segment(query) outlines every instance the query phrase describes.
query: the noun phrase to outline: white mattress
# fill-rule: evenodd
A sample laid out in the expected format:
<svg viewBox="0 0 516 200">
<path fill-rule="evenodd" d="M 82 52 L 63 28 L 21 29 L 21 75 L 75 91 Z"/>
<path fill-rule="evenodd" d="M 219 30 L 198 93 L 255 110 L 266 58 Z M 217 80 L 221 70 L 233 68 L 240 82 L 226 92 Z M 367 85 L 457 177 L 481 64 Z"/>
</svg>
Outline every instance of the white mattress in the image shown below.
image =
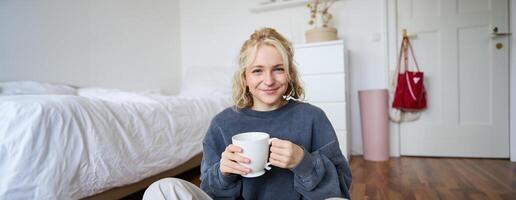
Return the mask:
<svg viewBox="0 0 516 200">
<path fill-rule="evenodd" d="M 78 95 L 26 95 L 0 96 L 0 199 L 78 199 L 98 193 L 114 187 L 132 183 L 174 167 L 184 162 L 200 152 L 202 148 L 201 143 L 210 121 L 214 115 L 229 105 L 228 96 L 190 99 L 156 94 L 144 94 L 95 90 L 78 90 Z"/>
</svg>

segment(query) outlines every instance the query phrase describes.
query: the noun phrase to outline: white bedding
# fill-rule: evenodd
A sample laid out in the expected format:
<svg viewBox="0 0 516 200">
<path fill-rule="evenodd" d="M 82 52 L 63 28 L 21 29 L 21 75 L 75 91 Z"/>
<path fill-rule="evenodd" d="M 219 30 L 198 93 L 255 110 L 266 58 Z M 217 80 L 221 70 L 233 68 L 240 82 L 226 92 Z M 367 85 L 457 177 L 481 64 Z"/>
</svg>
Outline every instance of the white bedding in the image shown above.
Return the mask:
<svg viewBox="0 0 516 200">
<path fill-rule="evenodd" d="M 24 95 L 0 96 L 0 199 L 78 199 L 98 193 L 114 187 L 136 182 L 150 176 L 179 165 L 200 152 L 202 148 L 201 143 L 210 121 L 214 115 L 229 105 L 228 96 L 216 96 L 200 98 L 185 98 L 161 95 L 110 91 L 82 90 L 78 89 L 78 95 Z"/>
</svg>

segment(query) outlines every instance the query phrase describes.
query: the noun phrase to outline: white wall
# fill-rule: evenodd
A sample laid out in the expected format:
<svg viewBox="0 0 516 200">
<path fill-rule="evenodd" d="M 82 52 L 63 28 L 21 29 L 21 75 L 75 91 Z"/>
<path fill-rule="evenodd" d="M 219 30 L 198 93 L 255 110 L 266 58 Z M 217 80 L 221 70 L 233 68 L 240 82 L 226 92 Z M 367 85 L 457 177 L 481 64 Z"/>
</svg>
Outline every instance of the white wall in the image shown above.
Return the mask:
<svg viewBox="0 0 516 200">
<path fill-rule="evenodd" d="M 255 29 L 266 26 L 275 28 L 294 43 L 304 43 L 304 31 L 310 28 L 307 24 L 309 13 L 307 7 L 301 6 L 258 13 L 250 13 L 249 8 L 258 4 L 259 0 L 248 1 L 232 0 L 205 1 L 200 0 L 180 0 L 180 21 L 182 60 L 182 65 L 185 71 L 188 67 L 203 66 L 235 66 L 240 46 Z M 357 93 L 358 89 L 374 89 L 387 87 L 384 47 L 384 43 L 381 39 L 385 37 L 384 11 L 382 0 L 346 0 L 336 2 L 330 11 L 334 16 L 334 25 L 339 31 L 339 38 L 344 40 L 349 52 L 351 80 L 351 109 L 352 154 L 362 154 L 362 145 L 360 125 L 360 119 Z M 374 36 L 378 36 L 380 40 L 372 41 Z"/>
<path fill-rule="evenodd" d="M 130 90 L 163 89 L 170 93 L 175 93 L 179 90 L 181 69 L 180 64 L 179 27 L 178 0 L 154 0 L 150 1 L 134 0 L 112 0 L 108 1 L 98 0 L 41 0 L 35 1 L 1 0 L 0 8 L 0 81 L 19 80 L 31 80 L 64 83 L 79 86 L 111 87 Z"/>
<path fill-rule="evenodd" d="M 510 17 L 510 29 L 513 34 L 513 36 L 509 38 L 511 43 L 510 52 L 510 104 L 509 102 L 510 108 L 510 129 L 509 127 L 510 133 L 509 137 L 510 139 L 510 159 L 512 162 L 516 162 L 516 40 L 514 34 L 516 34 L 516 5 L 513 1 L 509 1 L 510 9 L 510 13 L 509 11 Z"/>
</svg>

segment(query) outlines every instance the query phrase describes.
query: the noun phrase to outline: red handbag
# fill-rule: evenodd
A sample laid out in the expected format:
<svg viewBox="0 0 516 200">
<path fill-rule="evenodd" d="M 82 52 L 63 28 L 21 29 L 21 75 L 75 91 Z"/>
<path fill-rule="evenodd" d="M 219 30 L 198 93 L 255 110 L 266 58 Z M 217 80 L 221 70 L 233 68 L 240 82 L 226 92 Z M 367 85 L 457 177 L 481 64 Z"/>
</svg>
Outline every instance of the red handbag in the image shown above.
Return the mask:
<svg viewBox="0 0 516 200">
<path fill-rule="evenodd" d="M 403 37 L 403 39 L 398 60 L 398 64 L 396 70 L 396 77 L 394 77 L 397 81 L 394 93 L 394 99 L 392 104 L 393 108 L 399 109 L 403 111 L 419 111 L 425 109 L 427 106 L 427 97 L 425 88 L 423 83 L 424 81 L 424 73 L 419 70 L 419 67 L 415 58 L 413 50 L 408 37 Z M 408 49 L 410 49 L 417 71 L 408 71 Z M 404 60 L 404 67 L 402 72 L 400 69 L 401 61 L 402 57 Z"/>
</svg>

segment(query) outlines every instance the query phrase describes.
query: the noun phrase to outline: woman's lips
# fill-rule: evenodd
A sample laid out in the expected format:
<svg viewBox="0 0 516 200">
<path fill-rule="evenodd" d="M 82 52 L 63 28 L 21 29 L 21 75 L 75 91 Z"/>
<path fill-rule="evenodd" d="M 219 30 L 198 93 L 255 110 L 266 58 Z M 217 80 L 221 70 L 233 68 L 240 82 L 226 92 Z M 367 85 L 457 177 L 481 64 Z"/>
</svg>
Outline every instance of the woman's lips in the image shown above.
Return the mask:
<svg viewBox="0 0 516 200">
<path fill-rule="evenodd" d="M 272 94 L 277 93 L 275 92 L 279 89 L 263 89 L 261 90 L 267 94 Z"/>
</svg>

